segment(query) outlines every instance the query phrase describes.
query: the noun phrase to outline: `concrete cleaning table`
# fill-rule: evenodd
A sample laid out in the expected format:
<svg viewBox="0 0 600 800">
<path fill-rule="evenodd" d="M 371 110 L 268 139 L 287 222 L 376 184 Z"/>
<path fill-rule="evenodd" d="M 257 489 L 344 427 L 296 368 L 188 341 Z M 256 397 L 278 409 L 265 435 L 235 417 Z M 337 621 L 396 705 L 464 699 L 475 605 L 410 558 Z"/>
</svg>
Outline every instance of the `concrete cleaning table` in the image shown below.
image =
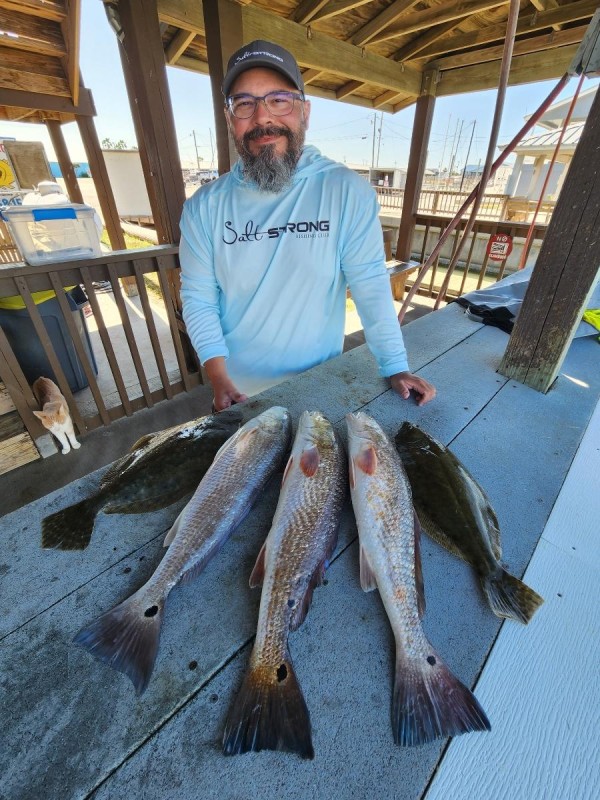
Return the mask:
<svg viewBox="0 0 600 800">
<path fill-rule="evenodd" d="M 359 584 L 357 534 L 349 499 L 344 510 L 337 549 L 324 586 L 317 589 L 305 624 L 290 636 L 290 651 L 311 714 L 315 760 L 305 762 L 294 754 L 264 752 L 236 757 L 223 757 L 220 744 L 226 714 L 245 671 L 255 629 L 260 591 L 249 589 L 248 578 L 270 523 L 279 491 L 274 479 L 253 511 L 197 581 L 173 591 L 167 604 L 158 658 L 147 692 L 138 699 L 130 681 L 70 643 L 77 630 L 133 592 L 151 575 L 161 556 L 164 535 L 182 504 L 155 513 L 135 516 L 99 514 L 90 546 L 83 552 L 43 551 L 39 542 L 43 517 L 90 494 L 98 485 L 104 468 L 1 519 L 1 649 L 0 796 L 1 800 L 141 799 L 300 800 L 366 798 L 422 799 L 447 746 L 445 739 L 420 748 L 402 749 L 393 744 L 390 717 L 394 651 L 391 631 L 377 592 L 363 593 Z M 365 345 L 274 388 L 243 405 L 246 419 L 275 404 L 288 406 L 295 423 L 303 409 L 320 409 L 345 434 L 344 414 L 363 408 L 392 436 L 406 418 L 450 446 L 488 493 L 500 520 L 505 561 L 513 575 L 522 576 L 538 542 L 600 394 L 597 343 L 593 338 L 575 340 L 555 386 L 544 396 L 495 372 L 508 341 L 505 332 L 468 320 L 459 306 L 451 305 L 403 328 L 412 369 L 437 385 L 437 399 L 421 409 L 395 395 L 380 376 Z M 427 604 L 424 626 L 431 643 L 453 671 L 469 686 L 474 686 L 502 624 L 489 610 L 472 570 L 424 536 L 422 554 Z M 518 682 L 510 702 L 519 705 Z M 471 740 L 490 734 L 475 733 L 461 738 Z"/>
</svg>

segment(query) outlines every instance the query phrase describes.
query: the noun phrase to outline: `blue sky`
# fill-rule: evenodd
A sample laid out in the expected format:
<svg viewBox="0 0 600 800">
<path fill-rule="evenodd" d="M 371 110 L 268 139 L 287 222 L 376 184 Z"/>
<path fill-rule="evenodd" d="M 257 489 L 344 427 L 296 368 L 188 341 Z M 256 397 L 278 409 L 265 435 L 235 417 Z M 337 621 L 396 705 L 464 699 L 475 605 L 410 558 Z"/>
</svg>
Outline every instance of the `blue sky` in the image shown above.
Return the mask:
<svg viewBox="0 0 600 800">
<path fill-rule="evenodd" d="M 379 153 L 379 165 L 389 167 L 407 165 L 414 110 L 414 106 L 395 115 L 384 113 L 380 141 L 378 131 L 381 115 L 362 107 L 312 97 L 311 126 L 306 139 L 331 158 L 353 164 L 371 164 L 373 149 Z M 133 147 L 136 143 L 115 36 L 109 26 L 100 0 L 82 0 L 81 68 L 85 84 L 92 90 L 97 112 L 95 122 L 99 139 L 123 140 Z M 496 91 L 487 91 L 438 99 L 436 103 L 428 160 L 429 167 L 448 166 L 453 142 L 463 126 L 454 166 L 464 165 L 474 120 L 475 130 L 468 160 L 471 165 L 484 161 L 494 110 Z M 196 163 L 196 154 L 202 158 L 202 166 L 210 167 L 214 141 L 214 120 L 209 79 L 203 75 L 169 67 L 167 71 L 182 162 L 191 166 Z M 508 142 L 522 125 L 524 115 L 534 111 L 555 85 L 553 81 L 508 88 L 499 142 Z M 0 122 L 0 136 L 10 136 L 23 140 L 38 140 L 44 142 L 49 160 L 56 160 L 44 126 Z M 76 124 L 63 126 L 72 161 L 85 161 L 85 155 Z M 560 98 L 569 97 L 575 90 L 576 83 L 573 78 Z M 585 80 L 583 90 L 588 89 L 599 81 Z M 194 145 L 194 131 L 196 136 L 197 152 Z M 374 127 L 376 134 L 373 148 Z"/>
</svg>

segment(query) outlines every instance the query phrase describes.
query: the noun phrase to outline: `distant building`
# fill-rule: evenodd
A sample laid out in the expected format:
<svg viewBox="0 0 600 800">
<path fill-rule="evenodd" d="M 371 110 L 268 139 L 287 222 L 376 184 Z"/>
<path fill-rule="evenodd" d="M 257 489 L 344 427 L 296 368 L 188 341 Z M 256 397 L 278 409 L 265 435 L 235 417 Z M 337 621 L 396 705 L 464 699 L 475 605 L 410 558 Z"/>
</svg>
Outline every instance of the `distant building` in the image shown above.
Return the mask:
<svg viewBox="0 0 600 800">
<path fill-rule="evenodd" d="M 538 201 L 539 197 L 570 106 L 573 98 L 568 98 L 550 106 L 537 124 L 546 130 L 542 133 L 537 133 L 523 140 L 515 149 L 516 160 L 504 192 L 512 197 Z M 580 94 L 573 110 L 570 122 L 566 130 L 544 194 L 544 200 L 554 200 L 558 197 L 584 126 L 598 87 L 596 86 Z"/>
</svg>

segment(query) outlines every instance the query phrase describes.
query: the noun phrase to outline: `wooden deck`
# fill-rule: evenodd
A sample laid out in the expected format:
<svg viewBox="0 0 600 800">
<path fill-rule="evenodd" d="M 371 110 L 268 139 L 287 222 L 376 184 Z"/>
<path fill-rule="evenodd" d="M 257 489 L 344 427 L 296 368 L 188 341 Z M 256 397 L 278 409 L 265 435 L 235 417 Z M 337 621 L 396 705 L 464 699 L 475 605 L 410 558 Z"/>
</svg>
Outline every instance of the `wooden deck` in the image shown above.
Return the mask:
<svg viewBox="0 0 600 800">
<path fill-rule="evenodd" d="M 359 586 L 356 530 L 350 505 L 344 511 L 338 548 L 325 586 L 317 590 L 306 622 L 290 639 L 291 654 L 311 713 L 316 760 L 305 763 L 293 755 L 266 753 L 226 759 L 219 750 L 224 718 L 245 670 L 257 619 L 258 592 L 248 589 L 248 576 L 268 528 L 279 488 L 274 484 L 199 580 L 174 592 L 168 603 L 156 669 L 146 694 L 138 700 L 128 679 L 100 664 L 70 643 L 78 628 L 134 591 L 154 570 L 176 508 L 137 517 L 99 515 L 90 548 L 79 554 L 40 549 L 40 521 L 46 514 L 86 496 L 99 482 L 103 469 L 0 519 L 3 563 L 0 669 L 2 677 L 0 764 L 3 800 L 133 797 L 146 799 L 329 798 L 453 798 L 480 796 L 518 800 L 592 798 L 598 795 L 597 663 L 598 551 L 597 539 L 598 497 L 590 482 L 588 499 L 578 492 L 581 473 L 569 470 L 598 457 L 598 418 L 596 413 L 580 454 L 576 455 L 600 396 L 597 343 L 593 337 L 574 341 L 559 379 L 546 396 L 495 373 L 508 340 L 504 332 L 470 321 L 455 304 L 407 325 L 405 334 L 411 365 L 438 386 L 438 399 L 422 409 L 391 394 L 364 346 L 265 393 L 244 406 L 249 417 L 273 404 L 287 405 L 296 421 L 301 410 L 319 408 L 344 431 L 344 413 L 364 407 L 392 434 L 407 418 L 449 445 L 489 493 L 500 520 L 506 564 L 547 599 L 528 628 L 496 619 L 485 604 L 471 569 L 425 538 L 422 547 L 427 603 L 425 631 L 441 657 L 475 691 L 489 715 L 493 730 L 410 750 L 394 746 L 390 726 L 392 638 L 377 592 L 365 595 Z M 527 717 L 528 703 L 539 710 Z"/>
</svg>

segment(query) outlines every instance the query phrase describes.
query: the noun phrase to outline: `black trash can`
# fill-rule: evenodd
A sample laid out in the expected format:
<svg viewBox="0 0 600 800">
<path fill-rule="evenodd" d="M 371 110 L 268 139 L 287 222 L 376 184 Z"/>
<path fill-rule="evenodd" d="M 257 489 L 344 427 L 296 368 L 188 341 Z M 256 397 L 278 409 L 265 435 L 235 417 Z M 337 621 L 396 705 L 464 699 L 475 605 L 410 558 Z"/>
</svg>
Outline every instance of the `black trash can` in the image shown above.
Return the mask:
<svg viewBox="0 0 600 800">
<path fill-rule="evenodd" d="M 49 377 L 56 382 L 57 378 L 51 367 L 34 327 L 27 309 L 0 309 L 0 324 L 26 378 L 31 385 L 39 376 Z M 37 309 L 41 316 L 62 369 L 72 392 L 86 388 L 89 384 L 80 359 L 77 354 L 74 343 L 63 317 L 58 300 L 54 297 L 38 304 Z M 76 328 L 81 337 L 84 349 L 96 375 L 97 367 L 83 311 L 88 298 L 79 286 L 65 293 L 66 294 Z"/>
</svg>

